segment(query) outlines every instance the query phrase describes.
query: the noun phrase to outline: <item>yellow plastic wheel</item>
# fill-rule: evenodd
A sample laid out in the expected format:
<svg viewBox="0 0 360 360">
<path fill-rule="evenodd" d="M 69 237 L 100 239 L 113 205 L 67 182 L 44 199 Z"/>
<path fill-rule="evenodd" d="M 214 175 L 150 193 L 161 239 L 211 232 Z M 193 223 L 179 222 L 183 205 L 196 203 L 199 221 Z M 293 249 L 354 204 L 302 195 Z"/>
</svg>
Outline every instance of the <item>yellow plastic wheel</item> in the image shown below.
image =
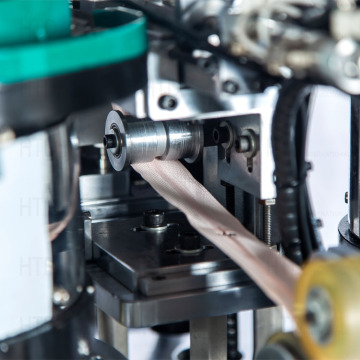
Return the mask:
<svg viewBox="0 0 360 360">
<path fill-rule="evenodd" d="M 314 260 L 305 267 L 302 275 L 297 285 L 295 306 L 294 311 L 296 320 L 300 333 L 301 340 L 306 351 L 311 359 L 322 360 L 360 360 L 360 257 L 352 257 L 333 260 Z"/>
</svg>

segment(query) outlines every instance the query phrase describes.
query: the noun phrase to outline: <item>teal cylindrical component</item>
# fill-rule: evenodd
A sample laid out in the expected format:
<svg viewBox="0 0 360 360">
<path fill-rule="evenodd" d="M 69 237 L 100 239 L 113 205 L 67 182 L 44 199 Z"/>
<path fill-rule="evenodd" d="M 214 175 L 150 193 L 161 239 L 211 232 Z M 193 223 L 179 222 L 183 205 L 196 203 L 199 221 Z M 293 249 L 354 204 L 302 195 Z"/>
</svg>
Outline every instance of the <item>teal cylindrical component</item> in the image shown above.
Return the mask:
<svg viewBox="0 0 360 360">
<path fill-rule="evenodd" d="M 47 41 L 51 39 L 56 39 L 68 37 L 71 31 L 71 12 L 69 6 L 69 2 L 65 0 L 0 0 L 0 47 L 5 46 L 9 46 Z"/>
</svg>

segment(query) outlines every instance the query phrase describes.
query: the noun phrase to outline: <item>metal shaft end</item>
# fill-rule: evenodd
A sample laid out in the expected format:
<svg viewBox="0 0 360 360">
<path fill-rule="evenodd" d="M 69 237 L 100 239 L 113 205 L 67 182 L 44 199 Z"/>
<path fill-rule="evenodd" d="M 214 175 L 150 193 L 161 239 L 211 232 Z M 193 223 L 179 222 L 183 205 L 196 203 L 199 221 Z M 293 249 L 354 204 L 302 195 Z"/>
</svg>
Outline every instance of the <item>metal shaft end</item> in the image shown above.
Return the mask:
<svg viewBox="0 0 360 360">
<path fill-rule="evenodd" d="M 115 135 L 113 134 L 106 134 L 103 139 L 103 144 L 106 149 L 112 149 L 117 147 L 117 139 Z"/>
</svg>

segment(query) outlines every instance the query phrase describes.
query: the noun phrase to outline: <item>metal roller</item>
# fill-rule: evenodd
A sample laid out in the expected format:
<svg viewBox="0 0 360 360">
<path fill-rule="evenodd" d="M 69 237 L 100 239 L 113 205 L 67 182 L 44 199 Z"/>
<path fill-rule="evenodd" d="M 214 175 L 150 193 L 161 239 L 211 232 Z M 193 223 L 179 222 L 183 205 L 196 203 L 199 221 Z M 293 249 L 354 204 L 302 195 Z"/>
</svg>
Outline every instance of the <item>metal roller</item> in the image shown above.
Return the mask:
<svg viewBox="0 0 360 360">
<path fill-rule="evenodd" d="M 105 130 L 104 143 L 110 162 L 115 170 L 120 171 L 130 164 L 151 162 L 156 158 L 163 160 L 171 160 L 184 159 L 189 162 L 194 162 L 198 157 L 203 147 L 203 125 L 173 120 L 171 121 L 157 122 L 146 119 L 138 119 L 131 116 L 124 115 L 118 111 L 112 111 L 107 115 Z"/>
</svg>

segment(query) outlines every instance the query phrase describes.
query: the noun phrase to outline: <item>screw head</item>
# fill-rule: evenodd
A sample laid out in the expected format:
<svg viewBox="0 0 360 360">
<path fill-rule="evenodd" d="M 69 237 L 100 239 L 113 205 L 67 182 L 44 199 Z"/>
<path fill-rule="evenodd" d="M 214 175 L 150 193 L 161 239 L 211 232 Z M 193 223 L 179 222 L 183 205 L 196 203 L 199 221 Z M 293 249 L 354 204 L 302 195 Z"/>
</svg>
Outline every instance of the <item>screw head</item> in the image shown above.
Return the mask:
<svg viewBox="0 0 360 360">
<path fill-rule="evenodd" d="M 345 203 L 348 204 L 349 202 L 349 192 L 346 192 L 345 195 Z"/>
</svg>

